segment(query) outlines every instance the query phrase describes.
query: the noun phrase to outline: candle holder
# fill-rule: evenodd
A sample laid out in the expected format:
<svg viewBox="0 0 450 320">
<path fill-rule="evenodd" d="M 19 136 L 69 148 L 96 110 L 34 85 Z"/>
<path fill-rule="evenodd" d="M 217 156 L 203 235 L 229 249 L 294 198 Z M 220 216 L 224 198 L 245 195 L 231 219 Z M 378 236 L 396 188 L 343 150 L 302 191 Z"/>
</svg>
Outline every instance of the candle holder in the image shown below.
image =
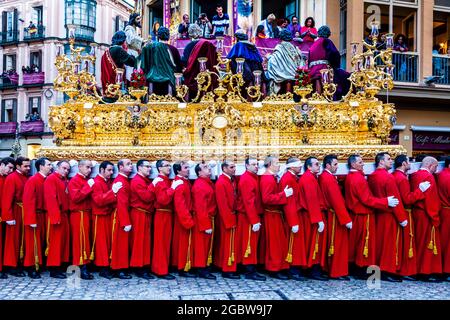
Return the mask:
<svg viewBox="0 0 450 320">
<path fill-rule="evenodd" d="M 199 68 L 200 72 L 205 72 L 207 68 L 206 67 L 206 62 L 209 60 L 205 57 L 202 57 L 198 58 L 198 61 L 200 65 Z"/>
<path fill-rule="evenodd" d="M 243 68 L 245 60 L 245 58 L 237 58 L 235 59 L 237 64 L 236 71 L 237 74 L 243 74 Z"/>
</svg>

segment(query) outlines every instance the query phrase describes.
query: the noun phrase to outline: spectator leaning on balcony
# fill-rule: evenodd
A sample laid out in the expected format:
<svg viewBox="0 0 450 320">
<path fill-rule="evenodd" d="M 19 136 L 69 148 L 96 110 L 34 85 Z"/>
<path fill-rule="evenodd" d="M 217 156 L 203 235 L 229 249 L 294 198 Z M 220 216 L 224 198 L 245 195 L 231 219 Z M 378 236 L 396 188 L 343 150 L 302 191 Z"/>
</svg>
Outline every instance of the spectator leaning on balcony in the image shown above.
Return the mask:
<svg viewBox="0 0 450 320">
<path fill-rule="evenodd" d="M 213 35 L 217 37 L 218 36 L 224 36 L 228 34 L 229 22 L 229 17 L 227 13 L 223 13 L 223 9 L 222 5 L 217 5 L 216 8 L 217 15 L 214 16 L 212 20 L 213 30 Z"/>
<path fill-rule="evenodd" d="M 267 38 L 266 33 L 265 35 L 265 30 L 263 25 L 258 25 L 260 26 L 257 26 L 255 37 L 258 38 L 263 39 Z"/>
<path fill-rule="evenodd" d="M 212 25 L 209 21 L 207 17 L 206 13 L 201 13 L 196 23 L 201 29 L 201 37 L 204 38 L 209 38 L 211 34 L 212 30 Z"/>
<path fill-rule="evenodd" d="M 395 51 L 403 52 L 407 52 L 409 51 L 408 47 L 406 43 L 406 37 L 402 34 L 398 34 L 395 41 L 393 49 Z"/>
<path fill-rule="evenodd" d="M 27 29 L 28 29 L 29 35 L 31 36 L 35 35 L 38 30 L 37 29 L 35 24 L 31 21 L 30 22 L 30 23 Z"/>
<path fill-rule="evenodd" d="M 301 29 L 301 28 L 298 22 L 298 17 L 293 15 L 291 23 L 287 26 L 287 28 L 291 33 L 293 38 L 297 38 L 300 37 Z"/>
<path fill-rule="evenodd" d="M 272 13 L 271 15 L 270 13 L 266 19 L 261 21 L 259 25 L 262 25 L 264 28 L 265 33 L 268 38 L 278 38 L 279 34 L 279 31 L 276 24 L 276 16 Z"/>
<path fill-rule="evenodd" d="M 178 29 L 178 38 L 183 39 L 188 39 L 189 35 L 189 29 L 190 25 L 189 16 L 188 14 L 184 14 L 183 17 L 183 22 L 179 24 Z"/>
<path fill-rule="evenodd" d="M 318 35 L 318 31 L 315 27 L 315 22 L 313 18 L 309 17 L 305 19 L 304 25 L 301 29 L 300 34 L 300 38 L 302 38 L 304 43 L 308 45 L 308 49 L 314 43 L 315 39 L 317 39 Z"/>
</svg>

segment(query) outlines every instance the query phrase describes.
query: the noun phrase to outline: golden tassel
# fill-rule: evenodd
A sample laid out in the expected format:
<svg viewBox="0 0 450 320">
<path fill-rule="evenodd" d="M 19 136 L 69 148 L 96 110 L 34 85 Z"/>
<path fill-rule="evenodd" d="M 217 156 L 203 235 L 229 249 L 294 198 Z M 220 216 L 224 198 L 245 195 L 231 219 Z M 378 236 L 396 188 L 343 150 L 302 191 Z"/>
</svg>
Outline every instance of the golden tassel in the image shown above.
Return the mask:
<svg viewBox="0 0 450 320">
<path fill-rule="evenodd" d="M 48 219 L 47 222 L 47 227 L 46 242 L 46 246 L 47 244 L 45 251 L 45 256 L 48 256 L 49 248 L 50 247 L 49 242 L 50 226 L 50 220 L 51 219 L 47 218 Z"/>
<path fill-rule="evenodd" d="M 368 258 L 369 250 L 368 246 L 369 244 L 369 227 L 370 215 L 367 215 L 366 230 L 365 245 L 364 243 L 363 256 L 366 258 Z"/>
<path fill-rule="evenodd" d="M 235 260 L 235 227 L 233 227 L 232 230 L 232 250 L 231 259 L 233 263 Z"/>
<path fill-rule="evenodd" d="M 39 259 L 37 243 L 36 230 L 36 228 L 33 228 L 34 244 L 34 251 L 35 265 L 36 271 L 39 271 Z"/>
<path fill-rule="evenodd" d="M 314 249 L 313 254 L 313 260 L 317 259 L 316 258 L 316 255 L 319 251 L 319 233 L 317 230 L 316 235 L 316 237 Z"/>
<path fill-rule="evenodd" d="M 191 268 L 191 255 L 190 253 L 191 245 L 192 229 L 189 229 L 188 247 L 187 254 L 186 263 L 184 269 L 185 272 L 188 272 Z"/>
<path fill-rule="evenodd" d="M 436 242 L 436 233 L 434 228 L 436 227 L 433 226 L 433 252 L 434 255 L 438 255 L 437 247 Z"/>
<path fill-rule="evenodd" d="M 408 257 L 411 258 L 414 256 L 413 247 L 413 236 L 414 238 L 413 229 L 413 224 L 411 212 L 411 209 L 407 209 L 407 210 L 409 214 L 409 221 L 410 233 L 409 231 L 410 238 L 409 249 L 408 253 Z"/>
<path fill-rule="evenodd" d="M 292 263 L 292 253 L 293 241 L 294 235 L 291 230 L 291 232 L 289 242 L 288 253 L 286 258 L 285 261 L 289 263 Z"/>
<path fill-rule="evenodd" d="M 401 228 L 399 224 L 397 227 L 396 244 L 396 266 L 400 265 L 399 264 L 399 242 L 400 230 L 401 232 L 400 228 Z"/>
<path fill-rule="evenodd" d="M 23 260 L 24 256 L 24 233 L 25 229 L 24 218 L 24 212 L 23 203 L 19 202 L 16 202 L 16 203 L 21 209 L 22 225 L 21 227 L 22 231 L 21 238 L 20 253 L 19 258 L 20 256 L 20 260 Z"/>
<path fill-rule="evenodd" d="M 230 239 L 230 247 L 229 251 L 230 251 L 228 260 L 227 265 L 230 266 L 233 264 L 234 258 L 234 227 L 233 227 L 230 232 L 231 232 Z"/>
<path fill-rule="evenodd" d="M 211 217 L 212 228 L 212 232 L 211 236 L 209 252 L 208 254 L 207 265 L 208 267 L 212 262 L 212 251 L 213 247 L 214 231 L 214 217 Z"/>
<path fill-rule="evenodd" d="M 79 231 L 80 235 L 80 255 L 79 264 L 82 265 L 84 264 L 84 255 L 86 255 L 86 253 L 84 249 L 84 226 L 84 212 L 82 211 L 78 211 L 81 213 L 80 218 L 80 227 Z"/>
<path fill-rule="evenodd" d="M 251 241 L 251 236 L 252 226 L 251 224 L 249 225 L 248 240 L 247 246 L 244 256 L 246 259 L 251 253 L 251 245 L 250 247 Z"/>
<path fill-rule="evenodd" d="M 96 239 L 97 229 L 97 225 L 98 215 L 95 216 L 94 233 L 94 237 L 92 246 L 89 260 L 93 261 L 95 258 L 94 250 L 95 248 Z"/>
<path fill-rule="evenodd" d="M 428 249 L 433 250 L 434 246 L 433 240 L 434 238 L 435 228 L 433 225 L 431 231 L 431 236 L 430 241 L 428 245 Z"/>
<path fill-rule="evenodd" d="M 333 218 L 332 223 L 332 228 L 331 241 L 329 250 L 328 255 L 330 258 L 333 254 L 334 256 L 335 249 L 334 245 L 335 231 L 336 215 L 334 210 L 330 209 L 330 210 L 332 213 Z"/>
<path fill-rule="evenodd" d="M 113 213 L 113 218 L 112 231 L 111 248 L 110 257 L 108 258 L 112 259 L 113 246 L 114 242 L 114 235 L 116 222 L 116 218 L 117 208 L 116 208 Z"/>
</svg>

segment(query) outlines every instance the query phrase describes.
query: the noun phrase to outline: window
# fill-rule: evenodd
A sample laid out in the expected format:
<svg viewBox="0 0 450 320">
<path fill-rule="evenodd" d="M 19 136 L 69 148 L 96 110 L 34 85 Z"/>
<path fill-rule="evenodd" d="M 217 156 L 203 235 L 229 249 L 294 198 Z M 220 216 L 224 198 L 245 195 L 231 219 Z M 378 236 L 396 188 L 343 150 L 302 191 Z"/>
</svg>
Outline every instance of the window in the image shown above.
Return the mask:
<svg viewBox="0 0 450 320">
<path fill-rule="evenodd" d="M 89 55 L 91 51 L 91 46 L 77 45 L 77 48 L 81 47 L 85 48 L 84 49 L 81 54 L 84 55 Z M 89 62 L 89 72 L 94 75 L 95 75 L 95 63 Z M 65 44 L 64 47 L 64 54 L 66 55 L 70 55 L 71 53 L 69 44 Z M 83 69 L 85 69 L 86 65 L 85 64 L 80 67 Z M 84 61 L 83 63 L 85 63 Z"/>
<path fill-rule="evenodd" d="M 17 122 L 17 99 L 4 99 L 6 100 L 2 100 L 2 108 L 1 121 L 4 122 Z"/>
<path fill-rule="evenodd" d="M 29 104 L 28 113 L 31 115 L 33 115 L 36 111 L 40 116 L 41 112 L 41 97 L 30 97 L 29 100 Z"/>
<path fill-rule="evenodd" d="M 41 6 L 37 6 L 39 7 L 33 7 L 32 16 L 32 21 L 38 25 L 39 24 L 43 22 L 43 7 Z"/>
<path fill-rule="evenodd" d="M 450 8 L 450 0 L 435 0 L 435 6 L 447 7 Z"/>
<path fill-rule="evenodd" d="M 96 0 L 65 0 L 65 19 L 66 25 L 71 24 L 77 25 L 76 33 L 76 37 L 88 39 L 92 40 L 96 29 Z"/>
<path fill-rule="evenodd" d="M 14 70 L 16 70 L 16 56 L 15 54 L 13 55 L 4 55 L 3 67 L 3 71 Z"/>
<path fill-rule="evenodd" d="M 40 73 L 42 70 L 42 53 L 41 51 L 37 51 L 35 52 L 31 52 L 30 55 L 30 67 L 36 66 L 39 70 Z"/>
</svg>

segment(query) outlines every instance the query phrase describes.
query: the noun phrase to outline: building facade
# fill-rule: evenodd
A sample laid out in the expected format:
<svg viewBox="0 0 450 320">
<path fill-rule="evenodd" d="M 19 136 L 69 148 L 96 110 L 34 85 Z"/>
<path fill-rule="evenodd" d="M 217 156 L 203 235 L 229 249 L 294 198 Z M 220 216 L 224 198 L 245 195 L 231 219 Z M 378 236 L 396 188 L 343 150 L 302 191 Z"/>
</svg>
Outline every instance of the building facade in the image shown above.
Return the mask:
<svg viewBox="0 0 450 320">
<path fill-rule="evenodd" d="M 5 0 L 0 2 L 1 21 L 0 46 L 0 69 L 2 73 L 0 81 L 0 103 L 1 107 L 0 138 L 0 157 L 10 155 L 12 146 L 20 145 L 20 153 L 32 157 L 41 145 L 53 145 L 53 136 L 48 127 L 48 112 L 50 106 L 63 103 L 65 97 L 53 89 L 53 81 L 56 77 L 57 71 L 54 65 L 56 55 L 59 47 L 67 53 L 70 51 L 67 38 L 67 25 L 76 25 L 76 46 L 83 46 L 87 55 L 91 51 L 90 44 L 94 43 L 98 44 L 97 62 L 91 71 L 95 72 L 98 83 L 100 80 L 100 57 L 108 46 L 114 32 L 124 27 L 134 6 L 134 1 L 104 0 L 39 0 L 35 1 L 19 0 Z"/>
</svg>

